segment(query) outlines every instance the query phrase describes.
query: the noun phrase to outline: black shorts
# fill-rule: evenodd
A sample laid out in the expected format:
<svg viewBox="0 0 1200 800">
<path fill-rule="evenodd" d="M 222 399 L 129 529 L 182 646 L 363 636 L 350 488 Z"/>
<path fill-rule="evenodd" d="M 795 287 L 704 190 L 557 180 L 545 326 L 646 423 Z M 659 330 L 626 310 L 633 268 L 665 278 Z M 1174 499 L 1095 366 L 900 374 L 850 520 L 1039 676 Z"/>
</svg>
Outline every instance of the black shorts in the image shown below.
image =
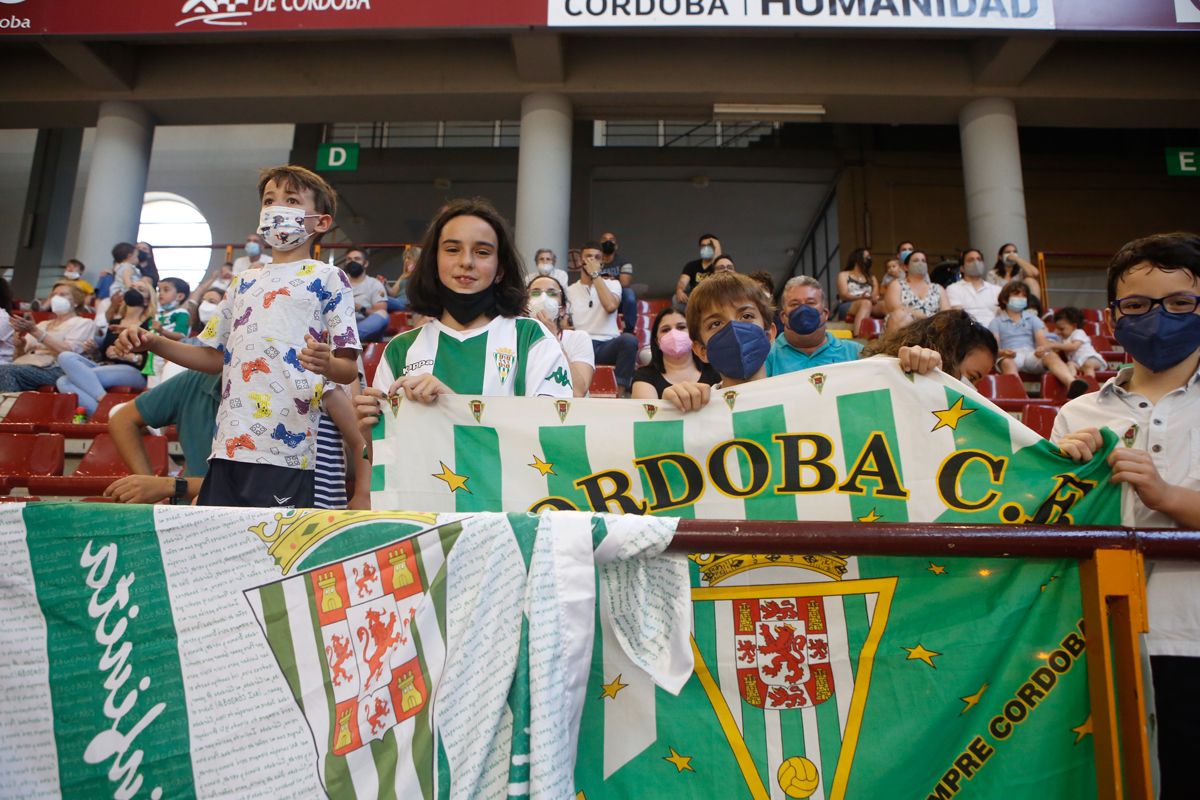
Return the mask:
<svg viewBox="0 0 1200 800">
<path fill-rule="evenodd" d="M 214 458 L 209 461 L 209 468 L 198 496 L 197 505 L 209 506 L 312 508 L 313 504 L 314 471 L 265 464 L 237 462 Z"/>
</svg>

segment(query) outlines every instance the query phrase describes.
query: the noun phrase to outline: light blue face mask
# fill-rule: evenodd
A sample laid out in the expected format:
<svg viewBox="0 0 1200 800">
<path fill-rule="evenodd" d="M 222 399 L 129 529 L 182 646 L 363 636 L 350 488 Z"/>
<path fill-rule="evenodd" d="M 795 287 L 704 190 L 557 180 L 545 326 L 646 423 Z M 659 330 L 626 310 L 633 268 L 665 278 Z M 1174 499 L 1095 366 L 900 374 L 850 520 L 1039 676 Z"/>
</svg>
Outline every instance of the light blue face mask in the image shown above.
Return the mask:
<svg viewBox="0 0 1200 800">
<path fill-rule="evenodd" d="M 1010 298 L 1007 302 L 1007 306 L 1008 310 L 1018 313 L 1022 312 L 1028 307 L 1028 300 L 1025 296 L 1017 295 Z"/>
<path fill-rule="evenodd" d="M 771 343 L 763 327 L 755 323 L 738 321 L 728 323 L 710 338 L 706 346 L 707 361 L 722 376 L 742 380 L 752 377 L 763 366 L 771 348 Z"/>
</svg>

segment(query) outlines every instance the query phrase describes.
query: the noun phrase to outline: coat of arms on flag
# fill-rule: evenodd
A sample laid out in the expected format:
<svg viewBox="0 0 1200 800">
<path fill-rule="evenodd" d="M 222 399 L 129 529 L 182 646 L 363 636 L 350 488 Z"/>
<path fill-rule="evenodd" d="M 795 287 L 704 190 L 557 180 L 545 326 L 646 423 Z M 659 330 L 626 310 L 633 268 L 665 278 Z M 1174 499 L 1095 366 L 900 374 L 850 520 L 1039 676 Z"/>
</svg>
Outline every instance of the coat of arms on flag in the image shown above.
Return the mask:
<svg viewBox="0 0 1200 800">
<path fill-rule="evenodd" d="M 895 577 L 861 580 L 833 580 L 810 583 L 711 586 L 692 589 L 694 606 L 711 605 L 713 630 L 695 631 L 696 672 L 740 768 L 752 798 L 781 796 L 835 800 L 845 794 L 867 698 L 873 659 L 886 625 L 896 582 Z"/>
</svg>

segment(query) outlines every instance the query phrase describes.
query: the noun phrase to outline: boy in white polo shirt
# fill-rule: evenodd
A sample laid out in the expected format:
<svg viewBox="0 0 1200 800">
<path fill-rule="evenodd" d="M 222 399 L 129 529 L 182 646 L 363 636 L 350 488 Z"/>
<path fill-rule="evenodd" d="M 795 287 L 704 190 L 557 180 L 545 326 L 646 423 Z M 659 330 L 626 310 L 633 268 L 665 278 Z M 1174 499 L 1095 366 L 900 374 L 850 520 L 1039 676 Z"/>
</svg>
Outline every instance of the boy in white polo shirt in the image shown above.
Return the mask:
<svg viewBox="0 0 1200 800">
<path fill-rule="evenodd" d="M 1184 233 L 1154 235 L 1128 243 L 1114 256 L 1108 274 L 1108 317 L 1117 339 L 1134 361 L 1097 391 L 1074 399 L 1061 409 L 1051 437 L 1075 461 L 1089 460 L 1101 443 L 1098 427 L 1109 427 L 1125 440 L 1109 456 L 1114 482 L 1127 484 L 1122 500 L 1122 524 L 1139 528 L 1200 527 L 1200 236 Z M 1192 714 L 1200 705 L 1200 562 L 1169 561 L 1152 564 L 1147 589 L 1150 629 L 1147 640 L 1155 691 L 1162 798 L 1194 796 L 1191 765 L 1200 744 Z"/>
</svg>

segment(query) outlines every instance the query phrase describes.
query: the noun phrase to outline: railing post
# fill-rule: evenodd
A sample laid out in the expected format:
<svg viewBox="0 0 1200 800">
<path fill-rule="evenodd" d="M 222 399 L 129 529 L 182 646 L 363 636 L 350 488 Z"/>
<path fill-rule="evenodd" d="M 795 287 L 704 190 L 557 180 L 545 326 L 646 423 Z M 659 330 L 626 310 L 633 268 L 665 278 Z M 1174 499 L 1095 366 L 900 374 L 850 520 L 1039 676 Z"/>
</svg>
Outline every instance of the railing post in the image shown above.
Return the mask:
<svg viewBox="0 0 1200 800">
<path fill-rule="evenodd" d="M 1136 550 L 1108 549 L 1096 550 L 1092 558 L 1080 562 L 1081 583 L 1098 795 L 1101 800 L 1123 800 L 1126 791 L 1132 800 L 1148 800 L 1153 796 L 1140 653 L 1140 635 L 1148 631 L 1145 595 L 1145 572 L 1142 554 Z"/>
<path fill-rule="evenodd" d="M 1049 307 L 1048 286 L 1048 277 L 1046 271 L 1046 259 L 1044 251 L 1038 251 L 1036 255 L 1039 274 L 1038 280 L 1041 292 L 1042 307 L 1045 308 Z"/>
</svg>

